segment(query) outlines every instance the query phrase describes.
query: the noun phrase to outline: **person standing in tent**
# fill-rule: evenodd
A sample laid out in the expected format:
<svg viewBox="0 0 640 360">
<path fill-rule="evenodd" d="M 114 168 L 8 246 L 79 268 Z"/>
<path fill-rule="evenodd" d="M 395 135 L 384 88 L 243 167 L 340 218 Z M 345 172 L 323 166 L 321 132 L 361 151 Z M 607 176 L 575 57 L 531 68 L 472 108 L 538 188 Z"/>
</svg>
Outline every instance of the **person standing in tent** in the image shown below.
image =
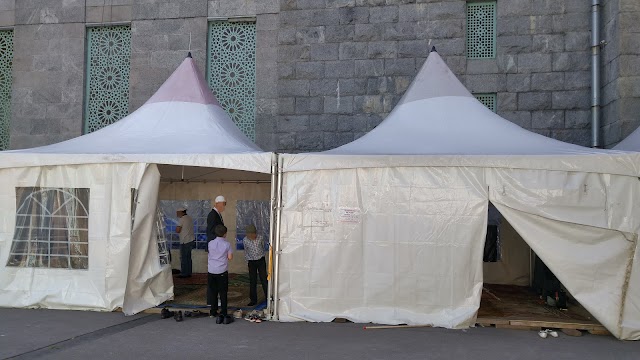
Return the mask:
<svg viewBox="0 0 640 360">
<path fill-rule="evenodd" d="M 255 226 L 252 224 L 247 226 L 246 231 L 246 235 L 243 240 L 245 259 L 247 260 L 250 280 L 250 303 L 246 306 L 253 306 L 257 304 L 257 278 L 259 277 L 266 300 L 267 298 L 267 274 L 265 256 L 265 248 L 264 239 L 260 236 L 257 235 L 257 231 Z"/>
<path fill-rule="evenodd" d="M 193 220 L 191 216 L 187 215 L 187 209 L 183 207 L 177 209 L 176 214 L 179 220 L 175 231 L 179 234 L 180 244 L 181 273 L 177 278 L 184 278 L 191 277 L 192 273 L 192 257 L 191 252 L 195 244 L 195 240 Z"/>
<path fill-rule="evenodd" d="M 226 205 L 226 199 L 221 194 L 215 198 L 214 207 L 208 215 L 207 220 L 207 232 L 206 230 L 207 237 L 207 241 L 209 242 L 216 238 L 215 229 L 217 225 L 225 225 L 221 214 L 225 211 Z"/>
<path fill-rule="evenodd" d="M 208 270 L 207 293 L 207 302 L 211 304 L 210 313 L 210 317 L 216 317 L 216 324 L 228 324 L 233 322 L 233 317 L 227 314 L 228 308 L 227 309 L 228 300 L 227 296 L 228 290 L 228 263 L 233 257 L 233 250 L 230 244 L 226 241 L 227 229 L 224 225 L 216 225 L 215 230 L 216 238 L 208 243 Z M 218 296 L 219 296 L 221 307 L 221 312 L 217 315 L 218 307 Z"/>
</svg>

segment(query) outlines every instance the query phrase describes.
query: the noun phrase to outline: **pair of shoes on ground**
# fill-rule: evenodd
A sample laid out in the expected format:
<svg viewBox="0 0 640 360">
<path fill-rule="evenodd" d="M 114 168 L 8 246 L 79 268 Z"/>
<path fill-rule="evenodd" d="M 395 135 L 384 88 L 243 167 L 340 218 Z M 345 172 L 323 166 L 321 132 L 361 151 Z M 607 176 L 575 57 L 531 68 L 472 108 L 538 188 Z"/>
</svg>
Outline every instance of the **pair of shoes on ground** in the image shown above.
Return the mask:
<svg viewBox="0 0 640 360">
<path fill-rule="evenodd" d="M 234 322 L 234 320 L 233 316 L 227 315 L 226 316 L 221 314 L 216 317 L 216 324 L 229 324 L 233 322 Z"/>
<path fill-rule="evenodd" d="M 235 319 L 239 319 L 243 317 L 243 313 L 241 309 L 239 309 L 233 312 L 233 316 Z"/>
<path fill-rule="evenodd" d="M 539 331 L 538 335 L 542 338 L 547 338 L 548 335 L 550 335 L 555 338 L 559 337 L 557 331 L 549 329 L 546 329 L 544 330 Z"/>
<path fill-rule="evenodd" d="M 245 317 L 245 320 L 247 320 L 251 322 L 261 323 L 263 320 L 261 314 L 256 311 L 253 311 Z"/>
</svg>

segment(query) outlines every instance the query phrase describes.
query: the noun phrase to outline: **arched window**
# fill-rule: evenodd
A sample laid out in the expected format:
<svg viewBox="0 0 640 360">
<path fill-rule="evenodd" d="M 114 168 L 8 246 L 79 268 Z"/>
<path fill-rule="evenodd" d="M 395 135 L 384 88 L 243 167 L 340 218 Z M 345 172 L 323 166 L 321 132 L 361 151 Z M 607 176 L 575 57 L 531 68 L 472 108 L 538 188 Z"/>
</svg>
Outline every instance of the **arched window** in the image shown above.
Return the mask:
<svg viewBox="0 0 640 360">
<path fill-rule="evenodd" d="M 16 225 L 10 255 L 6 266 L 21 267 L 35 267 L 73 269 L 89 269 L 88 247 L 89 189 L 59 188 L 16 188 L 17 209 L 16 214 Z"/>
</svg>

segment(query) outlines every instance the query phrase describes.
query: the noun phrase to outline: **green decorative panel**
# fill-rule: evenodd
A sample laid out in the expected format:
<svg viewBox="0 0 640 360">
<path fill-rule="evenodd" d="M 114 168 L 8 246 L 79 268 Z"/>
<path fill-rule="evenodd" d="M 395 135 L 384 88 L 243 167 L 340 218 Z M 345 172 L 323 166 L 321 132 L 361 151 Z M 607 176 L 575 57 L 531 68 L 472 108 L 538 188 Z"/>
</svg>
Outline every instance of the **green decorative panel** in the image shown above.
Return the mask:
<svg viewBox="0 0 640 360">
<path fill-rule="evenodd" d="M 483 94 L 477 93 L 479 94 L 474 94 L 477 100 L 478 100 L 491 110 L 491 111 L 496 112 L 496 99 L 497 97 L 495 93 L 481 93 Z"/>
<path fill-rule="evenodd" d="M 110 26 L 108 27 L 92 27 L 87 29 L 87 52 L 85 108 L 85 133 L 89 133 L 116 122 L 128 114 L 130 61 L 131 49 L 131 26 Z"/>
<path fill-rule="evenodd" d="M 467 57 L 470 59 L 494 58 L 496 50 L 496 1 L 488 2 L 468 2 L 466 11 L 467 25 L 467 34 L 466 39 Z"/>
<path fill-rule="evenodd" d="M 4 31 L 0 31 L 0 150 L 6 150 L 9 146 L 10 131 L 11 109 L 12 75 L 13 47 L 13 30 L 6 30 Z"/>
<path fill-rule="evenodd" d="M 209 86 L 220 103 L 243 133 L 253 140 L 255 139 L 255 103 L 256 65 L 255 61 L 256 43 L 256 23 L 242 22 L 230 22 L 216 21 L 209 24 L 208 64 L 207 73 Z"/>
</svg>

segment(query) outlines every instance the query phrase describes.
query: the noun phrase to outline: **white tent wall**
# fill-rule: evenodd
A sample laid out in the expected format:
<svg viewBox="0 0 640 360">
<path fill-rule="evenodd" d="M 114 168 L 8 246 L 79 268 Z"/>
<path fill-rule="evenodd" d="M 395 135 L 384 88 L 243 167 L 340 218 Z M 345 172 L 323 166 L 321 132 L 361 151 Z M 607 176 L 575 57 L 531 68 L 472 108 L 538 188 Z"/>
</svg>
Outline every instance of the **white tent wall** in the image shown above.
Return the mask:
<svg viewBox="0 0 640 360">
<path fill-rule="evenodd" d="M 110 311 L 122 306 L 129 265 L 131 219 L 130 214 L 131 194 L 130 189 L 138 187 L 146 167 L 146 164 L 95 164 L 1 169 L 0 201 L 3 205 L 0 209 L 0 282 L 0 306 L 11 307 L 38 307 L 60 309 L 77 309 Z M 23 267 L 9 267 L 7 263 L 11 250 L 16 222 L 17 198 L 15 189 L 25 187 L 54 188 L 89 188 L 88 225 L 88 269 L 82 270 Z"/>
<path fill-rule="evenodd" d="M 639 208 L 632 205 L 640 202 L 640 187 L 637 177 L 601 174 L 554 171 L 502 169 L 487 169 L 487 180 L 489 184 L 491 201 L 565 286 L 570 293 L 615 336 L 622 339 L 640 339 L 638 305 L 640 301 L 638 283 L 629 280 L 638 277 L 638 268 L 633 266 L 634 257 L 637 247 Z"/>
<path fill-rule="evenodd" d="M 235 252 L 233 260 L 229 263 L 229 273 L 247 273 L 248 269 L 242 250 L 236 251 L 236 206 L 238 200 L 259 200 L 270 201 L 271 183 L 235 182 L 162 182 L 160 184 L 159 200 L 210 200 L 213 205 L 216 195 L 224 195 L 227 201 L 227 207 L 222 215 L 228 230 L 227 238 Z M 192 250 L 192 259 L 193 273 L 207 273 L 207 253 L 203 250 Z M 180 258 L 179 249 L 172 249 L 172 267 L 180 270 Z"/>
<path fill-rule="evenodd" d="M 138 193 L 131 237 L 131 243 L 126 287 L 124 300 L 122 308 L 125 315 L 132 315 L 152 307 L 156 306 L 173 297 L 173 282 L 170 265 L 161 266 L 157 241 L 158 234 L 156 225 L 157 215 L 158 191 L 160 178 L 160 174 L 155 164 L 149 164 L 137 189 Z"/>
<path fill-rule="evenodd" d="M 451 328 L 463 328 L 474 324 L 482 288 L 482 260 L 487 221 L 488 197 L 482 168 L 448 168 L 402 167 L 306 171 L 285 173 L 282 192 L 281 243 L 278 316 L 281 321 L 330 321 L 337 316 L 357 322 L 372 322 L 388 324 L 429 324 Z"/>
<path fill-rule="evenodd" d="M 530 248 L 509 222 L 503 218 L 499 227 L 500 247 L 501 258 L 495 262 L 483 262 L 483 282 L 490 284 L 513 285 L 526 286 L 530 285 L 530 276 L 531 272 L 530 263 Z"/>
</svg>

